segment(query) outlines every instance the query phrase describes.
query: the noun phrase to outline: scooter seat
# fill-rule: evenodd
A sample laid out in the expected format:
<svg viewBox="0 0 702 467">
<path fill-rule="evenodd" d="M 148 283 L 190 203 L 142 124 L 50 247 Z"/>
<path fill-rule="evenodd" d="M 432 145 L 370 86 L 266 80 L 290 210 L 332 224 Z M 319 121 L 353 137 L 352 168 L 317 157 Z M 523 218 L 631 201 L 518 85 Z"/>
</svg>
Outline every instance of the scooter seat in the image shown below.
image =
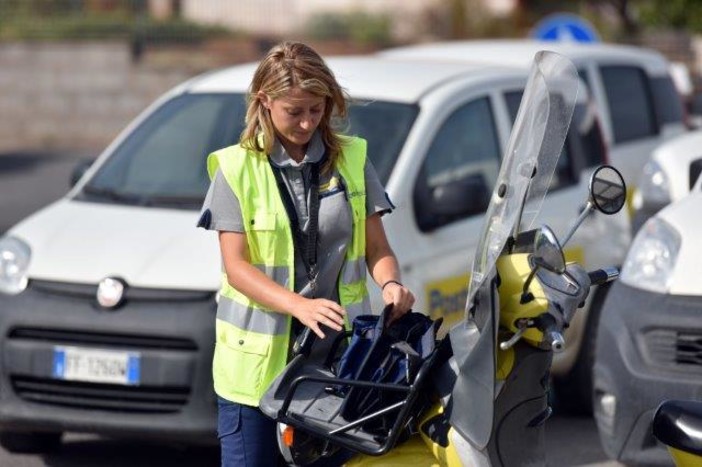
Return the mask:
<svg viewBox="0 0 702 467">
<path fill-rule="evenodd" d="M 664 402 L 658 407 L 653 420 L 653 434 L 661 442 L 676 449 L 702 456 L 702 401 L 669 400 Z"/>
</svg>

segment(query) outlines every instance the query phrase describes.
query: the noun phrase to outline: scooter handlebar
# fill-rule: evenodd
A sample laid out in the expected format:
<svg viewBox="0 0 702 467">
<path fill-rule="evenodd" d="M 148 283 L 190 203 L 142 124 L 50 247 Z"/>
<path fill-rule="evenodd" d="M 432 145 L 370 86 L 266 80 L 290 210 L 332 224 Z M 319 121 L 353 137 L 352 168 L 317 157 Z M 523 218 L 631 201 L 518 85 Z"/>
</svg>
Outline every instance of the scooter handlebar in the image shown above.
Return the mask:
<svg viewBox="0 0 702 467">
<path fill-rule="evenodd" d="M 588 272 L 588 276 L 592 285 L 600 285 L 616 280 L 619 276 L 620 272 L 618 268 L 614 267 L 608 267 Z"/>
<path fill-rule="evenodd" d="M 563 351 L 565 347 L 565 341 L 563 336 L 561 332 L 554 330 L 549 330 L 545 336 L 546 340 L 550 345 L 551 350 L 555 353 L 559 353 Z"/>
</svg>

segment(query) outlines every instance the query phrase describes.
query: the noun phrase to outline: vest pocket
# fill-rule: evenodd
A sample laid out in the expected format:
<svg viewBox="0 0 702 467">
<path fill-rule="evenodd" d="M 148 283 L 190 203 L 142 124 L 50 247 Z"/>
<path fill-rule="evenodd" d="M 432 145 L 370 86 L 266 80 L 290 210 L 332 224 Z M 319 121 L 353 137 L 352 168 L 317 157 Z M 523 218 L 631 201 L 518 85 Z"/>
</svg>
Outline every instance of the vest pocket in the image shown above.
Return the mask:
<svg viewBox="0 0 702 467">
<path fill-rule="evenodd" d="M 215 361 L 218 367 L 214 372 L 224 380 L 218 386 L 226 388 L 226 392 L 230 392 L 250 398 L 258 399 L 261 395 L 263 378 L 269 359 L 271 340 L 270 336 L 244 332 L 227 332 L 220 334 L 216 348 L 216 356 Z"/>
<path fill-rule="evenodd" d="M 275 230 L 276 226 L 276 213 L 274 212 L 256 211 L 253 215 L 248 221 L 248 230 L 255 231 L 266 231 Z"/>
<path fill-rule="evenodd" d="M 276 228 L 277 216 L 276 212 L 264 211 L 255 211 L 249 219 L 245 220 L 246 224 L 246 229 L 249 252 L 252 263 L 261 263 L 268 264 L 278 256 L 276 248 L 279 236 L 281 232 Z"/>
</svg>

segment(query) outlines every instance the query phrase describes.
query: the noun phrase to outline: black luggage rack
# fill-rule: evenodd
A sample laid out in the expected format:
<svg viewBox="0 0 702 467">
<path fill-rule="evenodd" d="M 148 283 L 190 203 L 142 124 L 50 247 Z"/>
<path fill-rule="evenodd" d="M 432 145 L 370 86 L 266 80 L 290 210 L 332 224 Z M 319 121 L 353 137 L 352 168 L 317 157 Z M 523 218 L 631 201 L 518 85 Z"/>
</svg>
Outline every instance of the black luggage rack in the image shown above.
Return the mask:
<svg viewBox="0 0 702 467">
<path fill-rule="evenodd" d="M 417 404 L 422 391 L 440 357 L 445 360 L 447 339 L 442 339 L 424 361 L 409 385 L 389 384 L 338 378 L 332 372 L 330 362 L 319 364 L 309 362 L 304 354 L 297 355 L 284 372 L 273 384 L 261 403 L 261 409 L 268 415 L 281 422 L 335 445 L 368 455 L 378 456 L 386 453 L 396 445 L 408 428 L 412 431 L 415 419 L 424 404 Z M 357 419 L 349 420 L 340 415 L 345 398 L 344 392 L 339 388 L 369 388 L 377 390 L 382 394 L 402 392 L 405 396 Z M 378 429 L 366 430 L 367 424 L 381 421 L 384 417 L 386 429 L 380 433 Z M 397 415 L 392 423 L 386 423 L 395 411 Z M 338 338 L 345 337 L 343 333 Z"/>
</svg>

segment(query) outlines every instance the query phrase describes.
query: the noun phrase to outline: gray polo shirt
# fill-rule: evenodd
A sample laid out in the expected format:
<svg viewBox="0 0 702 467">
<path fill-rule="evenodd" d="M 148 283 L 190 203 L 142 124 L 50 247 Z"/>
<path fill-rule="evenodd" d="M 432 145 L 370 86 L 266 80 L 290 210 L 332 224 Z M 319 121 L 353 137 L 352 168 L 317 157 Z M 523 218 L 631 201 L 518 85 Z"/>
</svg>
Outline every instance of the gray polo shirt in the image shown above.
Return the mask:
<svg viewBox="0 0 702 467">
<path fill-rule="evenodd" d="M 337 282 L 352 233 L 352 220 L 351 209 L 346 197 L 343 182 L 336 169 L 326 173 L 320 173 L 319 186 L 318 248 L 317 257 L 319 271 L 316 282 L 317 288 L 316 298 L 327 298 L 338 302 Z M 282 145 L 277 140 L 271 155 L 271 163 L 282 169 L 283 178 L 294 204 L 301 227 L 306 233 L 309 220 L 308 205 L 311 168 L 310 164 L 320 161 L 324 154 L 324 146 L 319 134 L 315 133 L 308 146 L 307 154 L 299 164 L 288 156 Z M 219 170 L 213 179 L 203 204 L 202 213 L 209 209 L 211 220 L 207 227 L 211 230 L 241 232 L 245 232 L 239 201 Z M 367 215 L 390 212 L 393 207 L 388 198 L 369 159 L 365 164 L 366 205 Z M 311 293 L 309 282 L 301 255 L 295 251 L 295 279 L 294 290 L 304 296 L 310 297 Z"/>
</svg>

